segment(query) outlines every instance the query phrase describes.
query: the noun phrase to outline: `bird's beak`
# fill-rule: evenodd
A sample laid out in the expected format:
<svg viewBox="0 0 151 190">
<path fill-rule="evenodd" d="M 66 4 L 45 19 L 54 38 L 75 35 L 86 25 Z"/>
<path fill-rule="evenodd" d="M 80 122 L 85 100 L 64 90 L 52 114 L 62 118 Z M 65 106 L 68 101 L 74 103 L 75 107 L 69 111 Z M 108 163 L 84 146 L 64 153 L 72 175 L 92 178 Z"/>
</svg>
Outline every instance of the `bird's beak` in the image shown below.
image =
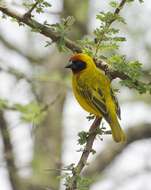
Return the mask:
<svg viewBox="0 0 151 190">
<path fill-rule="evenodd" d="M 67 68 L 72 68 L 73 63 L 71 62 L 73 61 L 69 61 L 69 63 L 64 67 Z"/>
</svg>

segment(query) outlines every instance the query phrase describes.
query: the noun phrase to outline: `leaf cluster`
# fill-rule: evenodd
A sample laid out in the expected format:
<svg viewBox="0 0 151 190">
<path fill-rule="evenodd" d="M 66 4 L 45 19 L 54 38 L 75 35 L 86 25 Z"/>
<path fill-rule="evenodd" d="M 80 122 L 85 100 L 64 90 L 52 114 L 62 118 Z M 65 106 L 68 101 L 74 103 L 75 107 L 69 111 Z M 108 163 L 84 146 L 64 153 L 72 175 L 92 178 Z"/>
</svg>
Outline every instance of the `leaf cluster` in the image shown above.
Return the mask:
<svg viewBox="0 0 151 190">
<path fill-rule="evenodd" d="M 44 25 L 50 26 L 55 32 L 59 34 L 60 37 L 59 38 L 57 42 L 57 46 L 60 52 L 61 51 L 67 51 L 67 49 L 65 45 L 65 38 L 67 37 L 68 33 L 71 28 L 72 25 L 74 24 L 75 20 L 73 16 L 69 16 L 66 18 L 61 19 L 60 23 L 55 23 L 57 24 L 50 25 L 45 21 Z M 49 46 L 49 44 L 51 45 L 51 43 L 49 43 L 48 42 L 46 46 Z"/>
<path fill-rule="evenodd" d="M 93 183 L 93 179 L 89 177 L 84 177 L 78 176 L 77 181 L 77 189 L 80 190 L 88 190 L 91 183 L 92 184 Z"/>
<path fill-rule="evenodd" d="M 82 131 L 78 133 L 78 138 L 79 136 L 78 141 L 78 142 L 80 145 L 84 145 L 87 141 L 88 135 L 89 137 L 89 132 Z"/>
<path fill-rule="evenodd" d="M 71 189 L 73 184 L 73 181 L 76 181 L 76 185 L 78 190 L 88 190 L 90 185 L 93 183 L 93 179 L 89 177 L 83 177 L 82 175 L 82 177 L 78 174 L 74 174 L 76 175 L 72 176 L 68 173 L 66 173 L 60 177 L 63 179 L 65 179 L 65 183 L 64 184 L 66 187 L 66 189 Z"/>
<path fill-rule="evenodd" d="M 151 86 L 150 84 L 146 84 L 142 82 L 135 82 L 137 81 L 143 77 L 142 64 L 138 61 L 127 61 L 125 56 L 117 54 L 116 51 L 118 50 L 119 46 L 120 43 L 126 41 L 125 37 L 123 37 L 119 35 L 120 31 L 117 27 L 116 25 L 112 26 L 112 23 L 116 21 L 116 23 L 126 24 L 126 23 L 123 17 L 116 13 L 119 12 L 122 8 L 120 3 L 116 1 L 110 1 L 110 6 L 115 9 L 114 10 L 113 12 L 109 11 L 105 12 L 100 12 L 96 17 L 96 19 L 100 21 L 100 26 L 95 29 L 93 33 L 95 37 L 86 37 L 79 42 L 84 53 L 86 53 L 93 57 L 97 60 L 102 59 L 102 57 L 104 57 L 106 62 L 110 65 L 113 70 L 122 73 L 128 77 L 121 81 L 121 84 L 127 86 L 127 87 L 136 89 L 139 93 L 146 93 L 147 91 L 151 92 Z M 130 3 L 135 0 L 128 0 L 124 3 Z M 144 2 L 140 0 L 139 2 Z"/>
<path fill-rule="evenodd" d="M 121 23 L 126 24 L 126 23 L 123 17 L 122 18 L 119 14 L 115 14 L 115 12 L 108 11 L 106 12 L 100 12 L 100 13 L 96 15 L 96 19 L 99 20 L 100 24 L 93 32 L 94 36 L 93 38 L 89 38 L 87 37 L 80 41 L 83 51 L 94 57 L 96 59 L 103 55 L 102 54 L 107 52 L 110 51 L 117 50 L 119 47 L 119 43 L 122 42 L 126 41 L 125 37 L 120 36 L 119 34 L 120 30 L 116 27 L 111 27 L 111 24 L 115 21 L 119 23 Z M 117 8 L 120 5 L 115 1 L 111 1 L 110 4 L 113 7 Z"/>
<path fill-rule="evenodd" d="M 23 122 L 30 123 L 34 123 L 32 124 L 37 125 L 41 123 L 44 119 L 47 113 L 46 111 L 48 110 L 45 110 L 43 105 L 42 105 L 37 102 L 34 101 L 26 105 L 16 104 L 15 105 L 16 110 L 20 112 L 21 114 L 21 118 Z"/>
<path fill-rule="evenodd" d="M 41 123 L 44 119 L 47 113 L 48 107 L 48 105 L 44 105 L 37 103 L 39 102 L 33 101 L 25 105 L 19 104 L 19 103 L 11 105 L 10 102 L 4 99 L 0 99 L 0 109 L 3 110 L 7 109 L 9 110 L 18 111 L 21 115 L 21 120 L 26 123 L 31 123 L 35 125 L 37 125 Z"/>
<path fill-rule="evenodd" d="M 142 71 L 142 66 L 141 68 L 142 64 L 138 61 L 130 61 L 128 62 L 125 57 L 126 56 L 121 55 L 123 56 L 115 54 L 108 58 L 108 62 L 112 67 L 115 70 L 119 70 L 117 71 L 125 73 L 128 76 L 133 80 L 137 80 L 141 77 Z"/>
<path fill-rule="evenodd" d="M 34 8 L 37 13 L 43 13 L 45 8 L 51 7 L 52 6 L 48 1 L 42 0 L 37 0 L 33 2 L 32 2 L 29 0 L 28 1 L 24 1 L 23 3 L 24 7 L 28 8 L 26 9 L 32 9 L 30 8 L 34 7 L 35 3 L 37 3 L 36 7 Z"/>
<path fill-rule="evenodd" d="M 151 93 L 151 85 L 149 84 L 145 84 L 141 82 L 138 83 L 137 81 L 139 81 L 142 77 L 143 76 L 142 65 L 139 61 L 127 61 L 125 57 L 126 56 L 116 54 L 114 55 L 113 55 L 107 59 L 108 64 L 110 64 L 114 71 L 118 71 L 122 73 L 123 73 L 129 77 L 129 78 L 126 79 L 121 81 L 120 83 L 123 85 L 127 86 L 127 87 L 136 89 L 140 94 L 148 92 Z"/>
</svg>

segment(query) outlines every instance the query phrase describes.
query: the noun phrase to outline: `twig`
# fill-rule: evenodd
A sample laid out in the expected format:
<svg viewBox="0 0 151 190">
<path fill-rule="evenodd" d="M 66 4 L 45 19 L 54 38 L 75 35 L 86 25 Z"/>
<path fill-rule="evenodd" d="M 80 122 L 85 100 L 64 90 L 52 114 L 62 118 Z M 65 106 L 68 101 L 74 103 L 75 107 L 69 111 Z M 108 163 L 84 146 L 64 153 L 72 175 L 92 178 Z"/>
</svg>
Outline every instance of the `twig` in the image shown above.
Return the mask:
<svg viewBox="0 0 151 190">
<path fill-rule="evenodd" d="M 57 102 L 59 98 L 60 99 L 62 94 L 60 93 L 59 93 L 53 98 L 55 99 L 53 99 L 49 102 L 45 104 L 41 107 L 40 112 L 41 113 L 46 111 L 56 103 L 56 100 Z M 3 105 L 2 108 L 4 110 L 18 111 L 18 107 L 17 109 L 16 104 L 12 105 L 10 105 L 6 103 L 6 104 Z"/>
<path fill-rule="evenodd" d="M 31 8 L 32 9 L 30 9 L 24 14 L 24 18 L 26 18 L 27 19 L 32 17 L 32 14 L 31 16 L 32 11 L 36 8 L 39 3 L 39 1 L 36 1 Z"/>
<path fill-rule="evenodd" d="M 39 97 L 38 93 L 37 95 L 37 90 L 34 84 L 35 80 L 33 77 L 30 77 L 25 74 L 24 73 L 13 68 L 12 67 L 4 68 L 0 66 L 0 71 L 2 71 L 10 74 L 11 75 L 15 76 L 17 80 L 21 80 L 22 79 L 26 80 L 30 85 L 31 83 L 31 88 L 32 92 L 38 102 L 40 100 Z M 12 107 L 10 108 L 13 110 L 16 108 Z M 1 60 L 0 61 L 4 62 L 5 61 Z"/>
<path fill-rule="evenodd" d="M 0 11 L 9 16 L 16 19 L 17 21 L 25 24 L 29 26 L 33 29 L 35 29 L 40 33 L 49 38 L 53 41 L 56 42 L 61 38 L 63 37 L 61 36 L 50 27 L 48 27 L 42 24 L 31 18 L 27 18 L 20 14 L 15 11 L 11 10 L 10 9 L 6 7 L 0 6 Z M 66 47 L 70 49 L 74 52 L 82 52 L 81 48 L 76 44 L 78 43 L 72 42 L 74 41 L 67 38 L 64 39 Z"/>
<path fill-rule="evenodd" d="M 120 11 L 123 7 L 127 0 L 122 0 L 119 5 L 115 10 L 114 14 L 119 14 Z M 110 23 L 112 24 L 112 23 L 114 20 Z"/>
<path fill-rule="evenodd" d="M 87 139 L 87 142 L 85 148 L 77 165 L 73 168 L 72 173 L 71 182 L 69 187 L 67 186 L 66 190 L 73 190 L 77 189 L 77 176 L 80 174 L 87 162 L 88 157 L 92 150 L 93 143 L 95 138 L 98 133 L 98 129 L 101 121 L 103 119 L 101 118 L 96 118 L 90 127 L 89 131 L 89 135 Z"/>
<path fill-rule="evenodd" d="M 120 12 L 120 11 L 123 7 L 127 0 L 122 0 L 119 4 L 117 8 L 115 9 L 114 14 L 114 15 L 118 15 Z M 97 55 L 97 53 L 99 49 L 99 47 L 104 37 L 106 31 L 105 29 L 102 33 L 101 38 L 98 40 L 95 54 L 95 58 Z M 111 22 L 107 22 L 105 23 L 105 27 L 107 30 L 116 19 L 116 17 L 112 17 L 114 18 L 109 21 Z"/>
<path fill-rule="evenodd" d="M 35 56 L 29 54 L 25 52 L 25 50 L 23 51 L 13 44 L 8 41 L 1 33 L 0 36 L 0 40 L 4 45 L 5 46 L 9 49 L 18 53 L 25 58 L 30 62 L 38 63 L 39 64 L 44 62 L 44 60 L 45 62 L 48 56 L 47 55 L 41 56 L 38 57 L 37 55 Z"/>
</svg>

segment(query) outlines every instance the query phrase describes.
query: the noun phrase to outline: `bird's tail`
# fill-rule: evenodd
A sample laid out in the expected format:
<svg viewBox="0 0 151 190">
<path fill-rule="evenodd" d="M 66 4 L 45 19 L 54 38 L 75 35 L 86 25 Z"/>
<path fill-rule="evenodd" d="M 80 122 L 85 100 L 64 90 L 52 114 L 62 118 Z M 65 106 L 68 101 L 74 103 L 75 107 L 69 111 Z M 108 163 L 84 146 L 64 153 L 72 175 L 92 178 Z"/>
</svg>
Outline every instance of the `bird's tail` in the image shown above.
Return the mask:
<svg viewBox="0 0 151 190">
<path fill-rule="evenodd" d="M 117 119 L 116 120 L 115 122 L 111 122 L 111 124 L 110 124 L 112 132 L 112 136 L 115 142 L 125 142 L 126 140 L 126 135 L 120 125 Z"/>
</svg>

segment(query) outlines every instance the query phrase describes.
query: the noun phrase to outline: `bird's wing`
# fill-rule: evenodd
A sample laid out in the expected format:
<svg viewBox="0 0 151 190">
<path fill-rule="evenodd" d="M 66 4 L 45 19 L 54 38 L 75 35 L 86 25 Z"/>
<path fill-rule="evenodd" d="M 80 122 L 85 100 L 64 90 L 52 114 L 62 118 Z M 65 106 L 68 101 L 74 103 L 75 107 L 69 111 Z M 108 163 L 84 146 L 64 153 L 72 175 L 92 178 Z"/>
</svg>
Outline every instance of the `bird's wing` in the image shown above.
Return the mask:
<svg viewBox="0 0 151 190">
<path fill-rule="evenodd" d="M 116 96 L 115 95 L 113 90 L 112 89 L 111 87 L 111 95 L 116 107 L 116 112 L 119 118 L 120 120 L 121 118 L 121 110 Z"/>
<path fill-rule="evenodd" d="M 91 107 L 101 113 L 102 116 L 108 121 L 110 121 L 110 116 L 108 112 L 108 110 L 106 106 L 105 97 L 103 92 L 100 87 L 96 88 L 94 86 L 91 88 L 84 85 L 84 86 L 79 85 L 78 92 L 79 90 L 79 93 Z M 120 120 L 121 118 L 121 112 L 119 104 L 117 99 L 111 87 L 110 91 L 112 99 L 115 105 L 116 112 L 119 118 Z"/>
<path fill-rule="evenodd" d="M 91 107 L 95 110 L 96 110 L 101 113 L 101 114 L 105 119 L 109 121 L 109 116 L 108 111 L 106 107 L 104 94 L 103 93 L 101 89 L 99 88 L 91 88 L 84 86 L 85 87 L 78 88 L 79 93 Z"/>
</svg>

